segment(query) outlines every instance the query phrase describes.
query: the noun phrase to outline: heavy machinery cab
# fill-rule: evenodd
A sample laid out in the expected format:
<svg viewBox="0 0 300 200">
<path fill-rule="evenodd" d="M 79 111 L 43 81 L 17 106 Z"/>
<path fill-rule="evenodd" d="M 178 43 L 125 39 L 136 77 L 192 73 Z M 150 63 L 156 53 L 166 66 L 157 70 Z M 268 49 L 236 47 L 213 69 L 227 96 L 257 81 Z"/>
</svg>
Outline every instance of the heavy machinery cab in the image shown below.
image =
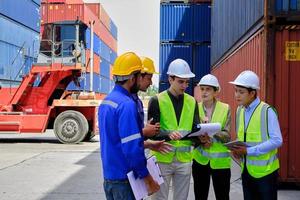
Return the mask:
<svg viewBox="0 0 300 200">
<path fill-rule="evenodd" d="M 85 34 L 87 26 L 83 23 L 79 21 L 67 21 L 65 22 L 59 22 L 45 25 L 42 33 L 41 45 L 37 63 L 33 64 L 29 74 L 25 75 L 19 87 L 15 88 L 2 88 L 0 91 L 0 131 L 31 132 L 44 132 L 46 128 L 54 128 L 54 131 L 59 140 L 64 143 L 76 143 L 81 141 L 85 138 L 90 137 L 96 133 L 96 117 L 97 107 L 101 102 L 95 99 L 94 93 L 87 93 L 66 91 L 67 87 L 72 80 L 79 85 L 79 79 L 83 78 L 89 61 L 86 61 L 85 54 L 86 47 Z"/>
</svg>

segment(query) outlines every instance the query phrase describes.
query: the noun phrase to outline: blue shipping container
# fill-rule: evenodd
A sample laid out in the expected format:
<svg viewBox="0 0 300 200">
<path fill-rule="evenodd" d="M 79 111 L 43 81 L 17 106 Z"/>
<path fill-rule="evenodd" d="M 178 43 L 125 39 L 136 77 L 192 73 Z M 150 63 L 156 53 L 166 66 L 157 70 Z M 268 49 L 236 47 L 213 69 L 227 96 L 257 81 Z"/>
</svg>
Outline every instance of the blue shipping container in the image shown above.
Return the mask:
<svg viewBox="0 0 300 200">
<path fill-rule="evenodd" d="M 37 57 L 38 55 L 40 43 L 39 37 L 39 33 L 36 32 L 5 17 L 0 15 L 0 41 L 13 45 L 20 48 L 22 47 L 26 51 L 26 55 L 30 56 L 31 57 Z"/>
<path fill-rule="evenodd" d="M 0 79 L 15 81 L 21 81 L 22 79 L 22 75 L 23 75 L 27 74 L 30 70 L 32 65 L 32 63 L 36 61 L 36 58 L 28 56 L 26 50 L 12 44 L 7 43 L 0 40 L 0 56 L 1 54 L 0 61 Z"/>
<path fill-rule="evenodd" d="M 117 40 L 118 38 L 118 32 L 117 27 L 111 19 L 110 24 L 110 31 L 113 37 Z"/>
<path fill-rule="evenodd" d="M 284 12 L 295 11 L 300 11 L 300 1 L 298 0 L 276 0 L 276 12 L 280 14 L 280 13 Z"/>
<path fill-rule="evenodd" d="M 193 28 L 194 32 L 194 36 L 193 41 L 196 42 L 207 42 L 211 40 L 211 8 L 210 4 L 205 3 L 203 4 L 197 4 L 193 5 L 194 12 L 194 17 L 192 22 L 191 22 L 194 26 Z"/>
<path fill-rule="evenodd" d="M 0 14 L 1 14 L 14 20 L 19 23 L 24 25 L 37 32 L 40 32 L 40 16 L 39 5 L 35 2 L 31 0 L 20 0 L 16 1 L 8 0 L 1 0 L 0 7 Z"/>
<path fill-rule="evenodd" d="M 109 63 L 113 63 L 116 57 L 116 53 L 104 42 L 94 33 L 94 45 L 93 50 L 94 48 L 94 53 L 108 61 Z M 90 41 L 90 30 L 89 28 L 86 30 L 85 37 L 87 49 L 90 49 L 91 46 Z"/>
<path fill-rule="evenodd" d="M 212 2 L 212 6 L 211 39 L 211 53 L 212 51 L 211 59 L 211 63 L 214 64 L 241 38 L 263 18 L 264 14 L 264 0 L 255 0 L 251 1 L 247 0 L 216 0 Z"/>
<path fill-rule="evenodd" d="M 197 82 L 199 82 L 202 77 L 207 74 L 210 73 L 210 49 L 211 49 L 209 44 L 200 44 L 194 46 L 194 62 L 193 71 L 195 74 L 195 78 L 193 79 Z"/>
<path fill-rule="evenodd" d="M 161 4 L 160 7 L 160 40 L 163 41 L 169 42 L 170 41 L 174 41 L 189 42 L 193 41 L 193 23 L 190 22 L 193 18 L 193 8 L 191 4 Z"/>
<path fill-rule="evenodd" d="M 110 77 L 110 63 L 104 59 L 102 58 L 101 57 L 100 66 L 100 75 L 103 77 L 105 77 L 109 79 Z"/>
<path fill-rule="evenodd" d="M 192 45 L 190 44 L 180 44 L 168 43 L 164 43 L 160 45 L 160 67 L 159 65 L 160 73 L 160 81 L 166 81 L 168 80 L 168 76 L 167 73 L 169 64 L 174 60 L 178 58 L 184 59 L 190 66 L 191 68 L 193 63 Z"/>
<path fill-rule="evenodd" d="M 100 75 L 100 93 L 108 94 L 111 90 L 112 86 L 111 84 L 112 84 L 110 79 L 106 77 L 104 77 Z"/>
</svg>

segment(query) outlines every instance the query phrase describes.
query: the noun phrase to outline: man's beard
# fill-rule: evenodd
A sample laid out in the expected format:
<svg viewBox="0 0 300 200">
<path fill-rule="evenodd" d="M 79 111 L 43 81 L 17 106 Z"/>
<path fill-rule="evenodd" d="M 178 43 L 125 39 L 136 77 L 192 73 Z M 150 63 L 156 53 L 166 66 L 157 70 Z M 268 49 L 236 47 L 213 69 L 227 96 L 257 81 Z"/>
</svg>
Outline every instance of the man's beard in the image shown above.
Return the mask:
<svg viewBox="0 0 300 200">
<path fill-rule="evenodd" d="M 139 88 L 136 80 L 134 84 L 130 89 L 130 93 L 135 94 L 139 91 Z"/>
</svg>

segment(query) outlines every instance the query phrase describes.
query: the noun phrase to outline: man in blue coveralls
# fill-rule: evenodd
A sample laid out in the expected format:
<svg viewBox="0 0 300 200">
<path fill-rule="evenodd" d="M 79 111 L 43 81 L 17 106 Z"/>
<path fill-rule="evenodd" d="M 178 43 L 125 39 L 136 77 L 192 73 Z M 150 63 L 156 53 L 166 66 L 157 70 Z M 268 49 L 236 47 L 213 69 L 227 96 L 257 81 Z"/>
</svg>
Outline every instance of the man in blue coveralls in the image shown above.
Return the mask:
<svg viewBox="0 0 300 200">
<path fill-rule="evenodd" d="M 107 200 L 130 200 L 135 198 L 127 178 L 127 173 L 133 171 L 135 176 L 144 180 L 148 190 L 148 194 L 152 194 L 160 189 L 157 182 L 153 180 L 146 167 L 147 162 L 144 153 L 144 140 L 142 134 L 142 124 L 140 123 L 136 105 L 132 97 L 131 93 L 136 93 L 139 89 L 137 83 L 138 78 L 142 69 L 142 63 L 139 57 L 134 52 L 129 52 L 123 54 L 116 59 L 112 71 L 116 85 L 112 91 L 103 101 L 99 108 L 99 116 L 101 155 L 103 167 L 104 179 L 104 188 Z"/>
</svg>

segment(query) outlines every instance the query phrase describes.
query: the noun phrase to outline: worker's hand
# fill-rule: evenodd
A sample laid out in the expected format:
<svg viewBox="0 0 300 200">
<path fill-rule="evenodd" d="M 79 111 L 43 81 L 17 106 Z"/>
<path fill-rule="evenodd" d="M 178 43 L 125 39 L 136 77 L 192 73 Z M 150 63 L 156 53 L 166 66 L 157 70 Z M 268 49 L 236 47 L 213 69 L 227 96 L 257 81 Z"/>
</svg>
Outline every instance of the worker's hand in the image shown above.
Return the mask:
<svg viewBox="0 0 300 200">
<path fill-rule="evenodd" d="M 165 154 L 173 150 L 172 146 L 173 147 L 170 143 L 168 143 L 163 140 L 159 141 L 148 140 L 144 142 L 145 146 L 145 148 L 148 148 L 154 151 L 161 152 L 159 153 Z"/>
<path fill-rule="evenodd" d="M 198 136 L 199 139 L 202 144 L 209 142 L 211 139 L 206 132 L 205 134 Z"/>
<path fill-rule="evenodd" d="M 182 134 L 177 131 L 175 131 L 169 134 L 169 138 L 172 140 L 179 140 L 184 136 L 180 135 Z"/>
<path fill-rule="evenodd" d="M 158 122 L 154 124 L 152 124 L 153 118 L 151 118 L 147 123 L 144 128 L 143 131 L 143 135 L 146 137 L 152 137 L 158 134 L 159 134 L 160 128 L 160 123 Z"/>
<path fill-rule="evenodd" d="M 148 193 L 148 195 L 151 195 L 159 190 L 160 188 L 159 184 L 154 180 L 150 174 L 144 178 L 144 181 L 146 185 Z"/>
<path fill-rule="evenodd" d="M 240 158 L 245 155 L 247 154 L 247 147 L 238 145 L 234 145 L 234 146 L 230 148 L 230 149 L 232 153 L 235 158 Z"/>
</svg>

